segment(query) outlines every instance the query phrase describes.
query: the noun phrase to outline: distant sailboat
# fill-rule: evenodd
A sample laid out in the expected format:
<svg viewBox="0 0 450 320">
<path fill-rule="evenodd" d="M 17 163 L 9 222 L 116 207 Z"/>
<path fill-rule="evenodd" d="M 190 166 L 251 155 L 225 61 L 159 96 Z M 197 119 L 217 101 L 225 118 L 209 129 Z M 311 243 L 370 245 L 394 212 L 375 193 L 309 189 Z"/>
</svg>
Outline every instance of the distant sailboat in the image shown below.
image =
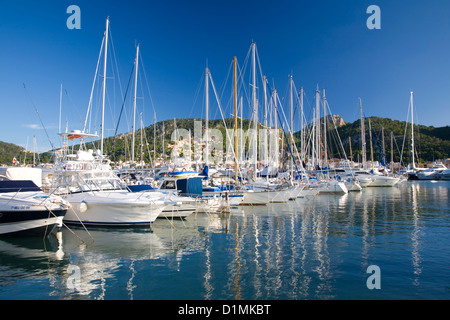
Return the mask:
<svg viewBox="0 0 450 320">
<path fill-rule="evenodd" d="M 365 120 L 363 115 L 361 99 L 359 99 L 361 116 L 361 124 L 362 146 L 363 170 L 356 170 L 355 173 L 362 187 L 391 187 L 396 185 L 400 180 L 400 178 L 388 176 L 389 175 L 378 174 L 374 167 L 374 160 L 373 155 L 372 140 L 370 120 L 369 121 L 370 144 L 371 154 L 371 163 L 372 169 L 369 171 L 367 167 L 366 152 L 365 128 L 364 123 Z"/>
</svg>

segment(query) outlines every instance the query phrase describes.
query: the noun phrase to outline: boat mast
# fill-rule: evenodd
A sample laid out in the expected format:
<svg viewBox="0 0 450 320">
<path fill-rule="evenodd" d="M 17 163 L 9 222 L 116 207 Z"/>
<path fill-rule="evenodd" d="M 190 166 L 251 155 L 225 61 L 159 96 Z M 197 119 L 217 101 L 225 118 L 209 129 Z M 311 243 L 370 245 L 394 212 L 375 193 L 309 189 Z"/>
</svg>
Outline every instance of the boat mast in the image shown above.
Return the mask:
<svg viewBox="0 0 450 320">
<path fill-rule="evenodd" d="M 364 119 L 363 115 L 361 98 L 359 98 L 360 109 L 361 123 L 361 132 L 362 150 L 362 165 L 365 170 L 366 164 L 366 148 L 365 129 Z"/>
<path fill-rule="evenodd" d="M 305 157 L 305 148 L 304 129 L 304 122 L 303 99 L 303 86 L 300 91 L 300 100 L 301 126 L 301 161 L 304 161 Z"/>
<path fill-rule="evenodd" d="M 292 145 L 291 150 L 294 150 L 294 143 L 293 139 L 294 129 L 293 124 L 294 126 L 294 112 L 293 93 L 293 78 L 291 74 L 290 79 L 290 132 L 292 139 Z M 291 180 L 293 177 L 293 171 L 294 163 L 292 158 L 292 156 L 290 160 L 291 166 L 291 170 L 290 168 L 291 176 Z"/>
<path fill-rule="evenodd" d="M 234 151 L 235 155 L 234 159 L 235 163 L 235 185 L 237 185 L 238 179 L 238 164 L 237 160 L 238 154 L 237 148 L 238 142 L 237 128 L 238 124 L 237 119 L 237 59 L 235 56 L 233 59 L 233 64 L 234 86 L 233 84 L 234 95 L 233 99 L 234 103 L 234 116 L 235 114 L 234 123 Z"/>
<path fill-rule="evenodd" d="M 371 126 L 371 122 L 369 117 L 368 121 L 369 125 L 369 133 L 370 143 L 371 157 L 372 173 L 374 169 L 374 159 L 373 152 L 372 139 Z"/>
<path fill-rule="evenodd" d="M 274 137 L 275 135 L 275 149 L 274 153 L 275 165 L 276 172 L 278 172 L 279 152 L 279 143 L 278 124 L 278 117 L 277 94 L 277 90 L 273 89 L 274 109 L 274 118 L 275 132 Z"/>
<path fill-rule="evenodd" d="M 413 168 L 411 169 L 415 169 L 415 161 L 414 148 L 415 150 L 414 143 L 414 120 L 413 101 L 413 91 L 410 92 L 411 100 L 411 128 L 412 126 L 411 133 L 411 138 L 412 156 L 412 164 Z"/>
<path fill-rule="evenodd" d="M 62 100 L 62 83 L 60 86 L 60 95 L 59 112 L 59 124 L 58 131 L 59 129 L 58 133 L 61 133 L 61 116 Z"/>
<path fill-rule="evenodd" d="M 108 40 L 109 20 L 109 16 L 106 20 L 105 39 L 105 49 L 104 56 L 103 77 L 103 84 L 102 103 L 101 124 L 101 142 L 100 148 L 102 156 L 104 148 L 103 146 L 104 140 L 104 119 L 105 111 L 104 113 L 105 106 L 105 102 L 106 82 L 106 78 L 107 60 Z"/>
<path fill-rule="evenodd" d="M 163 161 L 165 164 L 165 123 L 163 120 L 162 127 L 162 153 Z"/>
<path fill-rule="evenodd" d="M 350 166 L 352 170 L 353 168 L 353 160 L 352 147 L 351 142 L 351 138 L 350 136 L 348 137 L 349 141 L 350 155 Z"/>
<path fill-rule="evenodd" d="M 205 107 L 206 111 L 205 130 L 205 166 L 208 166 L 209 158 L 209 70 L 207 67 L 205 70 Z"/>
<path fill-rule="evenodd" d="M 394 137 L 393 134 L 392 130 L 390 134 L 391 142 L 391 172 L 394 172 L 394 155 L 393 140 Z"/>
<path fill-rule="evenodd" d="M 323 89 L 323 101 L 324 119 L 323 129 L 324 131 L 323 135 L 324 145 L 324 158 L 323 167 L 326 167 L 328 163 L 327 164 L 328 159 L 327 150 L 327 121 L 326 102 L 325 89 Z"/>
<path fill-rule="evenodd" d="M 267 115 L 268 111 L 267 94 L 267 88 L 266 84 L 267 80 L 266 76 L 263 76 L 263 84 L 264 104 L 264 128 L 265 132 L 264 137 L 264 145 L 263 143 L 264 151 L 264 166 L 267 167 L 268 165 L 268 137 L 267 133 L 268 121 Z"/>
<path fill-rule="evenodd" d="M 153 161 L 153 167 L 156 167 L 156 111 L 154 111 L 154 117 L 153 140 L 153 147 L 154 151 L 153 156 L 154 160 Z"/>
<path fill-rule="evenodd" d="M 239 143 L 240 148 L 239 149 L 239 156 L 238 160 L 241 164 L 244 159 L 244 155 L 243 138 L 242 130 L 243 126 L 243 96 L 240 96 L 239 111 L 240 109 L 240 127 L 241 131 Z"/>
<path fill-rule="evenodd" d="M 135 68 L 135 80 L 134 87 L 133 108 L 133 116 L 132 135 L 132 139 L 131 160 L 131 166 L 134 167 L 135 147 L 135 125 L 136 109 L 137 89 L 138 69 L 138 64 L 139 48 L 139 44 L 138 44 L 136 49 Z"/>
<path fill-rule="evenodd" d="M 315 148 L 316 150 L 316 157 L 317 165 L 321 166 L 320 165 L 320 160 L 321 156 L 320 147 L 320 92 L 317 85 L 316 94 L 316 121 L 316 144 Z"/>
<path fill-rule="evenodd" d="M 256 85 L 256 43 L 252 41 L 252 93 L 253 113 L 254 125 L 253 148 L 253 165 L 254 163 L 253 177 L 254 181 L 256 179 L 257 161 L 257 130 L 258 112 L 257 108 Z"/>
</svg>

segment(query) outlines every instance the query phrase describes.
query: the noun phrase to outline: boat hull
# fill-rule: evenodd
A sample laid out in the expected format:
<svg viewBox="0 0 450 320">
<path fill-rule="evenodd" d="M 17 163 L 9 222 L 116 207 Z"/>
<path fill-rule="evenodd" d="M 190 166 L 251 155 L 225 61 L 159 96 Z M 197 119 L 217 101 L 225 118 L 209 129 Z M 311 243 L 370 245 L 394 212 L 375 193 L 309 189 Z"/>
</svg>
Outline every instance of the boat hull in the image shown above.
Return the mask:
<svg viewBox="0 0 450 320">
<path fill-rule="evenodd" d="M 293 189 L 288 189 L 276 190 L 265 190 L 259 189 L 251 190 L 244 192 L 244 196 L 242 202 L 239 204 L 243 206 L 248 205 L 266 205 L 269 203 L 283 203 L 287 202 L 292 198 L 293 194 Z"/>
<path fill-rule="evenodd" d="M 347 188 L 343 182 L 328 182 L 330 183 L 320 184 L 317 187 L 319 191 L 318 193 L 321 194 L 345 194 L 349 193 Z"/>
<path fill-rule="evenodd" d="M 71 224 L 93 226 L 147 226 L 154 222 L 162 212 L 166 206 L 163 202 L 160 203 L 148 201 L 139 201 L 135 198 L 124 195 L 121 197 L 117 197 L 117 194 L 111 193 L 112 196 L 106 195 L 93 195 L 89 193 L 80 193 L 82 194 L 69 195 L 68 199 L 72 206 L 68 211 L 64 219 L 64 223 Z"/>
<path fill-rule="evenodd" d="M 372 182 L 367 186 L 370 187 L 390 187 L 394 186 L 398 183 L 400 179 L 398 178 L 383 176 L 377 176 L 373 178 L 372 177 Z"/>
<path fill-rule="evenodd" d="M 42 210 L 10 211 L 0 211 L 0 235 L 46 235 L 52 232 L 55 227 L 61 227 L 63 219 L 67 211 L 66 209 L 61 209 L 57 210 Z"/>
</svg>

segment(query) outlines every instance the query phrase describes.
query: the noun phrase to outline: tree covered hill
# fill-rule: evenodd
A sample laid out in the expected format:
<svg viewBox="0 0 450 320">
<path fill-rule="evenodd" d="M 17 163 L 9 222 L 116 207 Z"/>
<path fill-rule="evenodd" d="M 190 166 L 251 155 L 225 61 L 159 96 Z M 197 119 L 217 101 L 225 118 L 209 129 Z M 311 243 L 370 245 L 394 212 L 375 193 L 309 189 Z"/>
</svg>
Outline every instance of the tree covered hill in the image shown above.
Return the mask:
<svg viewBox="0 0 450 320">
<path fill-rule="evenodd" d="M 394 161 L 398 162 L 403 149 L 403 161 L 409 162 L 411 158 L 411 124 L 403 121 L 393 120 L 387 118 L 371 117 L 366 119 L 365 124 L 367 152 L 367 159 L 370 159 L 370 143 L 369 124 L 370 124 L 372 136 L 372 146 L 375 160 L 381 160 L 381 156 L 383 148 L 383 134 L 384 136 L 384 153 L 387 161 L 389 162 L 391 158 L 391 132 L 392 134 L 392 144 L 394 152 Z M 426 162 L 441 159 L 445 159 L 450 157 L 450 126 L 436 128 L 431 126 L 414 125 L 414 136 L 416 155 L 417 159 L 422 162 Z M 337 130 L 346 154 L 349 159 L 350 156 L 350 147 L 355 160 L 357 160 L 357 155 L 361 155 L 361 120 L 357 121 L 340 126 Z M 344 151 L 338 149 L 336 145 L 332 145 L 332 152 L 336 157 Z M 334 127 L 328 131 L 333 142 L 337 139 L 333 137 L 333 130 L 336 131 Z"/>
<path fill-rule="evenodd" d="M 25 149 L 24 148 L 14 144 L 0 141 L 0 164 L 8 165 L 12 165 L 12 162 L 15 157 L 18 161 L 19 161 L 24 158 L 25 153 Z M 32 154 L 30 158 L 32 159 Z"/>
<path fill-rule="evenodd" d="M 372 143 L 374 159 L 380 161 L 383 148 L 383 132 L 384 134 L 384 154 L 387 161 L 391 160 L 391 131 L 393 136 L 392 143 L 394 150 L 394 161 L 398 162 L 403 149 L 403 163 L 408 163 L 411 158 L 411 125 L 403 121 L 393 120 L 387 118 L 371 117 L 365 121 L 367 152 L 367 159 L 370 159 L 370 146 L 369 119 L 372 135 Z M 203 130 L 205 126 L 205 119 L 188 118 L 190 119 L 174 119 L 157 122 L 156 127 L 152 125 L 144 128 L 142 150 L 144 154 L 144 161 L 149 162 L 155 156 L 154 149 L 156 153 L 156 158 L 160 158 L 163 152 L 163 140 L 165 155 L 169 156 L 174 143 L 172 135 L 174 128 L 190 130 L 193 141 L 195 125 L 195 121 L 201 121 Z M 431 126 L 415 125 L 414 130 L 417 160 L 424 162 L 450 158 L 450 126 L 436 128 Z M 327 126 L 328 130 L 327 139 L 328 153 L 330 157 L 344 158 L 344 152 L 348 159 L 352 153 L 354 161 L 361 159 L 361 124 L 360 120 L 350 123 L 341 122 L 336 130 L 329 117 Z M 125 161 L 131 159 L 131 146 L 132 136 L 130 132 L 104 139 L 104 151 L 114 161 Z M 12 158 L 23 159 L 25 149 L 16 145 L 0 142 L 0 163 L 11 166 Z M 234 125 L 234 118 L 209 120 L 209 128 L 220 130 L 225 138 L 225 126 L 231 130 Z M 141 150 L 141 133 L 139 129 L 135 135 L 135 159 L 140 160 Z M 51 152 L 47 152 L 40 155 L 41 162 L 51 162 Z M 252 121 L 243 118 L 241 127 L 245 130 L 252 127 Z M 87 142 L 88 148 L 99 148 L 100 142 L 96 141 Z M 294 137 L 298 148 L 300 148 L 300 132 L 295 132 Z M 32 154 L 27 157 L 29 163 L 32 158 Z M 238 119 L 238 126 L 242 121 Z"/>
</svg>

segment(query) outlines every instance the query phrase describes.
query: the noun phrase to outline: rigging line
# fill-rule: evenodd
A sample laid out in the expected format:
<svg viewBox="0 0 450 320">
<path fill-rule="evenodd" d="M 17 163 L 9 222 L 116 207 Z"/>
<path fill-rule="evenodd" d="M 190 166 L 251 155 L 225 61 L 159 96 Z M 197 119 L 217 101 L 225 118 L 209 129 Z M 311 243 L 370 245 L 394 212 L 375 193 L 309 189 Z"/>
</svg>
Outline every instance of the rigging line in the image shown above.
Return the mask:
<svg viewBox="0 0 450 320">
<path fill-rule="evenodd" d="M 224 118 L 221 105 L 217 93 L 211 73 L 209 73 L 209 77 L 211 81 L 212 86 L 218 105 L 222 118 L 224 125 L 225 129 L 225 133 L 227 138 L 230 143 L 230 146 L 232 146 L 231 140 L 232 141 L 231 137 L 229 135 L 229 130 L 227 130 L 227 126 Z M 237 161 L 236 154 L 234 150 L 234 147 L 232 147 L 233 157 L 234 160 Z"/>
<path fill-rule="evenodd" d="M 297 146 L 296 146 L 294 138 L 293 133 L 290 129 L 289 131 L 290 137 L 291 137 L 295 152 L 298 158 L 300 159 L 300 155 L 299 155 Z M 280 103 L 281 110 L 283 114 L 283 118 L 284 116 L 286 126 L 289 128 L 289 124 L 288 124 L 286 116 L 282 107 L 280 99 L 278 97 L 278 100 Z M 290 151 L 292 156 L 293 156 L 292 153 L 293 151 L 289 149 Z M 287 143 L 288 145 L 288 142 L 286 139 Z M 287 137 L 285 138 L 287 139 Z M 280 121 L 281 123 L 281 120 Z"/>
<path fill-rule="evenodd" d="M 118 129 L 119 125 L 122 115 L 128 91 L 132 77 L 132 76 L 134 73 L 134 66 L 133 66 L 131 71 L 125 94 L 122 105 L 117 124 L 115 129 L 113 141 L 111 149 L 114 150 L 114 147 Z M 115 159 L 115 151 L 113 154 Z"/>
<path fill-rule="evenodd" d="M 77 112 L 77 114 L 80 119 L 80 121 L 82 121 L 81 114 L 79 112 L 78 108 L 76 108 L 74 103 L 69 94 L 68 95 L 68 91 L 65 89 L 64 88 L 67 97 L 68 97 L 69 100 L 74 110 L 75 109 Z"/>
<path fill-rule="evenodd" d="M 121 84 L 120 75 L 118 68 L 117 55 L 116 57 L 114 42 L 113 44 L 113 39 L 111 30 L 111 26 L 109 26 L 109 33 L 110 45 L 112 49 L 113 53 L 114 60 L 115 64 L 114 64 L 116 68 L 119 85 L 119 87 L 122 97 L 123 100 L 124 98 L 123 92 Z M 106 76 L 105 74 L 104 76 Z"/>
<path fill-rule="evenodd" d="M 200 92 L 203 85 L 203 80 L 205 76 L 205 73 L 203 72 L 194 96 L 194 98 L 191 109 L 189 116 L 190 117 L 191 117 L 194 109 L 194 107 L 196 103 Z M 202 114 L 203 112 L 203 105 L 202 107 Z"/>
<path fill-rule="evenodd" d="M 51 141 L 48 133 L 40 116 L 38 110 L 31 97 L 25 85 L 25 83 L 23 83 L 24 88 L 35 110 L 37 116 L 44 130 L 48 140 L 52 148 L 52 150 L 55 150 L 53 143 Z"/>
<path fill-rule="evenodd" d="M 283 123 L 280 116 L 278 116 L 278 119 L 281 125 L 281 128 L 286 141 L 286 144 L 288 148 L 296 168 L 297 173 L 301 178 L 301 173 L 298 168 L 293 152 L 291 149 L 291 145 L 290 144 L 285 130 L 283 130 Z M 280 103 L 280 108 L 282 113 L 286 123 L 287 121 L 287 120 L 282 107 L 281 101 L 278 96 L 277 98 Z M 293 143 L 297 154 L 297 157 L 300 159 L 297 148 L 296 149 L 295 143 Z M 280 111 L 279 112 L 277 107 L 275 110 L 275 112 L 279 115 Z M 293 133 L 290 133 L 292 140 L 293 142 L 294 140 L 292 134 Z M 301 160 L 300 162 L 300 166 L 303 167 L 302 164 Z"/>
<path fill-rule="evenodd" d="M 411 101 L 409 101 L 409 105 L 407 115 L 405 129 L 404 133 L 403 140 L 402 148 L 400 156 L 400 163 L 402 163 L 403 153 L 405 144 L 406 134 L 408 126 L 409 112 L 410 114 L 411 105 Z"/>
<path fill-rule="evenodd" d="M 152 109 L 154 113 L 156 112 L 155 109 L 152 96 L 151 93 L 149 84 L 147 75 L 145 70 L 146 70 L 145 66 L 141 53 L 141 51 L 139 51 L 139 55 L 145 80 L 146 80 L 146 84 L 150 99 L 152 107 Z"/>
<path fill-rule="evenodd" d="M 83 132 L 85 132 L 88 118 L 89 114 L 90 116 L 90 111 L 92 103 L 93 91 L 94 91 L 95 83 L 97 79 L 97 75 L 100 61 L 102 50 L 103 52 L 103 48 L 105 40 L 105 36 L 103 36 L 103 37 L 99 54 L 97 64 L 93 82 L 90 95 L 88 106 L 86 114 L 85 123 L 84 122 Z"/>
<path fill-rule="evenodd" d="M 335 119 L 336 118 L 332 117 L 333 123 L 337 136 L 339 139 L 340 145 L 344 154 L 345 159 L 348 160 L 347 157 L 345 150 L 337 128 Z M 332 113 L 329 105 L 328 100 L 326 100 L 327 110 L 328 110 L 330 115 L 332 116 Z M 327 121 L 327 119 L 324 119 L 324 121 Z M 340 155 L 340 152 L 339 153 Z"/>
</svg>

